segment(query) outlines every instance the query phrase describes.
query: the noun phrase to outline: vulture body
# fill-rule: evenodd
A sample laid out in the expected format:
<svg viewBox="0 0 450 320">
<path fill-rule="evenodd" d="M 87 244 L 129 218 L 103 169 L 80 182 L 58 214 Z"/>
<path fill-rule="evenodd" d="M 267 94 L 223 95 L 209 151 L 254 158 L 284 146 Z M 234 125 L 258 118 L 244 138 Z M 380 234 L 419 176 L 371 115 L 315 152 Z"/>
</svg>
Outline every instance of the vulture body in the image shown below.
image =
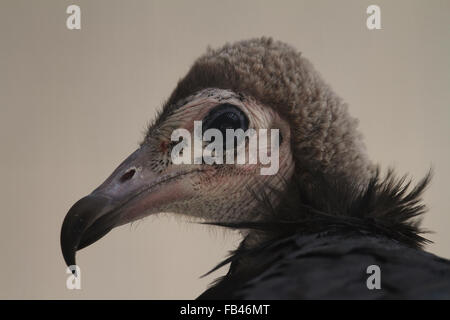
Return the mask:
<svg viewBox="0 0 450 320">
<path fill-rule="evenodd" d="M 75 265 L 75 252 L 99 240 L 113 228 L 159 212 L 172 212 L 198 218 L 209 224 L 242 230 L 243 241 L 236 250 L 213 270 L 230 263 L 229 272 L 201 295 L 199 299 L 343 299 L 417 298 L 450 299 L 450 262 L 426 252 L 421 248 L 427 242 L 419 225 L 420 216 L 426 211 L 420 198 L 430 179 L 429 174 L 413 188 L 405 178 L 397 179 L 391 170 L 383 179 L 368 157 L 356 120 L 349 115 L 346 104 L 330 88 L 307 60 L 291 46 L 268 38 L 259 38 L 228 44 L 216 50 L 211 49 L 194 63 L 187 75 L 181 79 L 156 119 L 150 126 L 139 148 L 122 163 L 103 184 L 73 205 L 65 217 L 61 232 L 61 245 L 64 258 L 68 265 Z M 174 161 L 173 152 L 178 146 L 172 135 L 178 128 L 195 135 L 195 121 L 201 121 L 203 128 L 223 133 L 230 129 L 243 130 L 277 129 L 279 133 L 279 169 L 274 175 L 261 175 L 260 170 L 265 164 L 247 162 L 243 164 L 193 162 L 179 163 Z M 379 269 L 380 289 L 368 286 L 369 269 L 374 266 Z M 215 155 L 225 156 L 231 146 L 223 145 L 223 154 L 215 150 Z M 259 151 L 270 151 L 268 145 L 258 145 Z M 244 142 L 235 140 L 233 146 Z"/>
<path fill-rule="evenodd" d="M 259 267 L 234 273 L 230 271 L 228 275 L 217 284 L 200 295 L 198 299 L 367 299 L 450 299 L 450 266 L 449 261 L 423 251 L 411 248 L 386 238 L 363 235 L 348 236 L 347 232 L 334 235 L 315 234 L 306 236 L 298 234 L 278 240 L 269 247 L 252 253 L 252 258 L 247 262 Z M 381 287 L 369 290 L 366 282 L 372 273 L 367 273 L 367 267 L 373 265 L 380 266 Z"/>
<path fill-rule="evenodd" d="M 404 179 L 395 179 L 391 171 L 385 179 L 381 180 L 375 175 L 364 192 L 357 195 L 347 188 L 336 183 L 325 184 L 307 197 L 308 192 L 300 189 L 297 199 L 292 197 L 277 211 L 269 213 L 272 209 L 267 208 L 268 215 L 276 215 L 264 222 L 248 223 L 220 224 L 233 228 L 249 228 L 261 233 L 266 240 L 248 247 L 244 240 L 239 248 L 213 270 L 231 262 L 228 273 L 202 294 L 197 299 L 406 299 L 450 299 L 450 261 L 424 251 L 420 247 L 429 241 L 419 235 L 421 231 L 416 225 L 404 222 L 423 213 L 424 208 L 420 203 L 420 195 L 428 183 L 430 176 L 425 177 L 412 192 L 407 194 Z M 367 284 L 374 270 L 369 266 L 379 267 L 380 281 L 378 288 Z"/>
</svg>

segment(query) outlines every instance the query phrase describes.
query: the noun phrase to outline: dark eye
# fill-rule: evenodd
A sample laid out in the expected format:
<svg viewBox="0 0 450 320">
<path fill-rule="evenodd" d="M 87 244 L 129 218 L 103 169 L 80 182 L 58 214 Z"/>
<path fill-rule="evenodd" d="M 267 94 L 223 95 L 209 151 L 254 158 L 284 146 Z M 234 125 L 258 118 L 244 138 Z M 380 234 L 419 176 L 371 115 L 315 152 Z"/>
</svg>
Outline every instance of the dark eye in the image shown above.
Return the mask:
<svg viewBox="0 0 450 320">
<path fill-rule="evenodd" d="M 237 106 L 230 104 L 222 104 L 213 108 L 209 113 L 203 120 L 203 124 L 202 128 L 204 132 L 209 129 L 216 129 L 220 130 L 224 138 L 226 135 L 226 129 L 241 129 L 245 131 L 247 130 L 249 125 L 249 121 L 247 117 L 244 112 L 240 110 Z"/>
</svg>

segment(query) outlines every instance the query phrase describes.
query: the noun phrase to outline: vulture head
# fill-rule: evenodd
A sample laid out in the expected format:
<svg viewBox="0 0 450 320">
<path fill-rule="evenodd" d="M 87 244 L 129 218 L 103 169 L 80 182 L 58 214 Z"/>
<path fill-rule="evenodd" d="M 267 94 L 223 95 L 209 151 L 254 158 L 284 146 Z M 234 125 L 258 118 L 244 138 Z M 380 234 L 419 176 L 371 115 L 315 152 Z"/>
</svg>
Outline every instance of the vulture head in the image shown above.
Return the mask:
<svg viewBox="0 0 450 320">
<path fill-rule="evenodd" d="M 185 77 L 181 79 L 158 115 L 149 127 L 139 148 L 123 161 L 99 187 L 73 205 L 65 217 L 61 232 L 61 245 L 64 258 L 68 265 L 74 265 L 76 252 L 100 239 L 113 228 L 159 212 L 171 212 L 198 218 L 209 223 L 239 227 L 250 239 L 252 226 L 266 224 L 273 228 L 283 228 L 279 223 L 290 220 L 304 226 L 322 212 L 340 215 L 353 214 L 354 208 L 347 208 L 348 198 L 354 199 L 377 183 L 373 180 L 376 170 L 367 156 L 361 136 L 357 129 L 357 120 L 349 115 L 346 104 L 334 93 L 315 70 L 310 62 L 291 46 L 268 38 L 259 38 L 226 45 L 216 50 L 210 49 L 195 62 Z M 172 139 L 173 131 L 183 129 L 191 134 L 192 140 L 199 133 L 195 131 L 195 121 L 202 122 L 202 130 L 215 129 L 225 134 L 226 129 L 279 130 L 278 169 L 274 174 L 261 174 L 261 169 L 270 165 L 262 162 L 238 164 L 220 163 L 174 163 L 172 152 L 179 142 Z M 294 198 L 309 203 L 308 219 L 299 211 L 306 206 L 299 205 L 294 211 L 285 208 Z M 330 210 L 330 202 L 318 209 L 326 197 L 332 198 L 339 210 Z M 273 152 L 267 145 L 257 144 L 257 152 Z M 343 189 L 351 191 L 346 199 L 338 199 Z M 324 191 L 324 185 L 334 185 L 335 189 Z M 312 206 L 308 194 L 316 197 Z M 371 215 L 369 208 L 360 215 Z M 233 145 L 245 142 L 236 140 Z M 261 208 L 271 208 L 269 213 Z"/>
</svg>

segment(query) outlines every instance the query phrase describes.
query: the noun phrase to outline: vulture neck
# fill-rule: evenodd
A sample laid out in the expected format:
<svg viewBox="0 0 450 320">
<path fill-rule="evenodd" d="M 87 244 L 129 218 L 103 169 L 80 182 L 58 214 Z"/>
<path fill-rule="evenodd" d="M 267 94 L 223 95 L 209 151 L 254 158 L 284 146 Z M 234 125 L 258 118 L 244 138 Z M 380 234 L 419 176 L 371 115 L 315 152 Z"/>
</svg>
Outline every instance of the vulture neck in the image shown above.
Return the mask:
<svg viewBox="0 0 450 320">
<path fill-rule="evenodd" d="M 305 187 L 294 177 L 288 185 L 277 207 L 273 207 L 270 203 L 261 202 L 260 214 L 263 218 L 258 221 L 222 222 L 212 224 L 239 230 L 243 233 L 244 239 L 238 248 L 225 260 L 209 272 L 211 272 L 231 262 L 230 272 L 238 272 L 244 266 L 253 265 L 251 257 L 281 241 L 290 237 L 307 236 L 318 234 L 322 236 L 331 235 L 374 237 L 382 237 L 413 248 L 419 249 L 429 241 L 420 235 L 425 232 L 419 226 L 419 218 L 427 210 L 421 199 L 423 193 L 431 178 L 431 171 L 416 186 L 411 187 L 411 181 L 406 181 L 406 177 L 396 178 L 393 171 L 389 170 L 385 178 L 380 178 L 378 171 L 371 179 L 367 186 L 362 191 L 359 184 L 351 184 L 345 179 L 326 179 L 316 174 L 317 181 L 322 181 L 311 186 Z"/>
</svg>

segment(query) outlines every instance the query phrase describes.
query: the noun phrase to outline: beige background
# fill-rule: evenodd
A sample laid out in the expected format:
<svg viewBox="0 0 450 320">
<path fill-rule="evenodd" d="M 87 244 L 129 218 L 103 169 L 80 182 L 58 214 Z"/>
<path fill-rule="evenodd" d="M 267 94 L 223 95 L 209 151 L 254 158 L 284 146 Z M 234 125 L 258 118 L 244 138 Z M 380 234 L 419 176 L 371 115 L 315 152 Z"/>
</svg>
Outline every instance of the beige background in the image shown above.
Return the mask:
<svg viewBox="0 0 450 320">
<path fill-rule="evenodd" d="M 425 198 L 431 209 L 424 221 L 424 226 L 437 233 L 428 236 L 435 242 L 428 250 L 450 258 L 450 202 L 448 188 L 450 177 L 450 116 L 450 54 L 449 1 L 260 1 L 95 1 L 75 0 L 34 1 L 0 0 L 0 193 L 1 209 L 0 232 L 0 298 L 194 298 L 222 271 L 204 279 L 197 278 L 217 263 L 238 243 L 238 237 L 194 224 L 181 223 L 175 218 L 159 217 L 116 229 L 105 238 L 78 255 L 82 271 L 82 291 L 69 291 L 65 289 L 66 273 L 59 246 L 59 231 L 65 213 L 76 200 L 88 193 L 108 176 L 118 163 L 136 148 L 146 124 L 196 57 L 203 53 L 207 45 L 218 46 L 225 42 L 265 35 L 291 43 L 309 57 L 336 91 L 349 102 L 352 114 L 358 117 L 372 158 L 384 167 L 394 165 L 400 173 L 410 172 L 415 178 L 421 178 L 432 164 L 437 174 Z M 65 26 L 65 8 L 74 2 L 82 8 L 82 31 L 68 31 Z M 382 9 L 382 31 L 369 31 L 365 26 L 367 5 L 377 3 Z"/>
</svg>

